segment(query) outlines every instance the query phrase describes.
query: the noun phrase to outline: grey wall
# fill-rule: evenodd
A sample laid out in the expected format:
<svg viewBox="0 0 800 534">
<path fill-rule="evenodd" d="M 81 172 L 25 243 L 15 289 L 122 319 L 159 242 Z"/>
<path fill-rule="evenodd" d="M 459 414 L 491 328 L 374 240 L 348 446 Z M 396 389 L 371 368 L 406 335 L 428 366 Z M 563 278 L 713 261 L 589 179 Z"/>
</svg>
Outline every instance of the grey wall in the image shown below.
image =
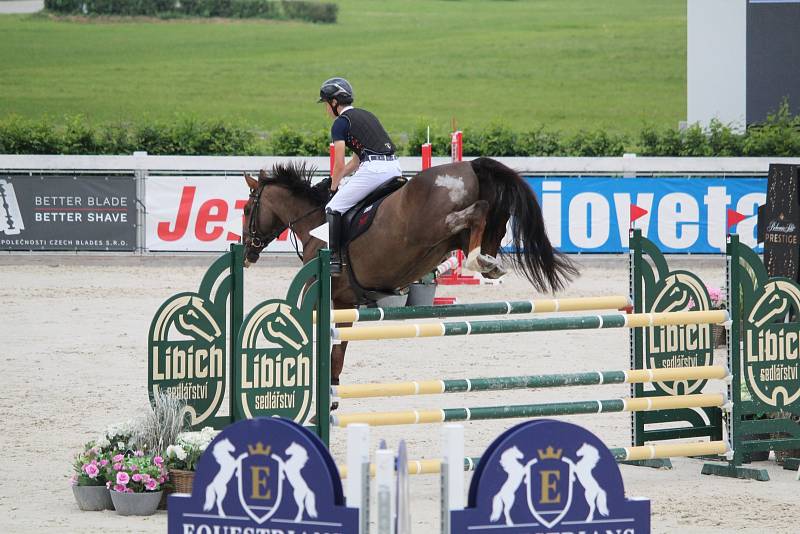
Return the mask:
<svg viewBox="0 0 800 534">
<path fill-rule="evenodd" d="M 750 0 L 747 7 L 747 30 L 746 119 L 748 124 L 764 121 L 768 113 L 775 111 L 784 97 L 788 95 L 790 108 L 794 114 L 800 114 L 800 0 L 768 1 Z"/>
</svg>

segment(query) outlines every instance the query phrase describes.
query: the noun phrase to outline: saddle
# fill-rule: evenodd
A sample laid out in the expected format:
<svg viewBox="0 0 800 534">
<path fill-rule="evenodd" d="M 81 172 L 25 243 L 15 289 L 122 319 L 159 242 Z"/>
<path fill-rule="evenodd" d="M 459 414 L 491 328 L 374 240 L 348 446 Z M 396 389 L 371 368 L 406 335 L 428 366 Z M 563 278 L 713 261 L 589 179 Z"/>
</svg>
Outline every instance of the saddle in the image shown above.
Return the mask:
<svg viewBox="0 0 800 534">
<path fill-rule="evenodd" d="M 398 291 L 393 289 L 373 288 L 365 288 L 359 284 L 350 260 L 349 249 L 349 244 L 369 229 L 382 202 L 390 195 L 401 188 L 408 182 L 407 178 L 401 176 L 392 179 L 384 183 L 349 210 L 342 216 L 341 239 L 340 245 L 342 258 L 345 264 L 349 266 L 347 270 L 349 281 L 360 304 L 371 304 L 384 297 L 404 294 L 408 290 Z"/>
</svg>

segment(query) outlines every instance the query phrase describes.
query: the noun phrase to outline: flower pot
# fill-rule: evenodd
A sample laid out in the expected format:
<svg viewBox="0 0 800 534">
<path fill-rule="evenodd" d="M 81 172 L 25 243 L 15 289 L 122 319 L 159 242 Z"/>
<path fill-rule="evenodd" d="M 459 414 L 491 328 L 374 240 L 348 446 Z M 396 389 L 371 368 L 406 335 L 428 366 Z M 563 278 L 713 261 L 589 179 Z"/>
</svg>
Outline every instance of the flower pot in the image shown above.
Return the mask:
<svg viewBox="0 0 800 534">
<path fill-rule="evenodd" d="M 434 302 L 435 292 L 437 287 L 435 282 L 425 282 L 421 281 L 411 284 L 409 287 L 408 297 L 406 302 L 406 306 L 432 306 Z"/>
<path fill-rule="evenodd" d="M 126 515 L 145 516 L 154 514 L 159 504 L 162 495 L 162 491 L 137 493 L 125 493 L 114 491 L 110 492 L 115 509 L 119 515 Z"/>
<path fill-rule="evenodd" d="M 108 489 L 105 485 L 99 486 L 80 486 L 76 485 L 72 486 L 75 499 L 80 510 L 87 511 L 99 511 L 108 509 L 112 510 L 114 509 Z"/>
<path fill-rule="evenodd" d="M 175 493 L 191 494 L 192 490 L 195 471 L 176 469 L 169 469 L 169 479 L 173 484 Z"/>
</svg>

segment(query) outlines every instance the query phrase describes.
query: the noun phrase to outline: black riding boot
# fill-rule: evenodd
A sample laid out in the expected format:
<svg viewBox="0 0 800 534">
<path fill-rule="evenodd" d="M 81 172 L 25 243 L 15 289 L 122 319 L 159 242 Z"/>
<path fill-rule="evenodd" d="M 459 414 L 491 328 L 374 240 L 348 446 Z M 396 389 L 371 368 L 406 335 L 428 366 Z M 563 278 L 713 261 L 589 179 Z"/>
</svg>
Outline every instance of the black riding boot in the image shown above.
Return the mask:
<svg viewBox="0 0 800 534">
<path fill-rule="evenodd" d="M 331 259 L 330 270 L 331 276 L 338 276 L 342 270 L 342 264 L 340 252 L 341 219 L 342 215 L 335 211 L 329 210 L 325 213 L 329 229 L 329 248 L 331 252 Z"/>
</svg>

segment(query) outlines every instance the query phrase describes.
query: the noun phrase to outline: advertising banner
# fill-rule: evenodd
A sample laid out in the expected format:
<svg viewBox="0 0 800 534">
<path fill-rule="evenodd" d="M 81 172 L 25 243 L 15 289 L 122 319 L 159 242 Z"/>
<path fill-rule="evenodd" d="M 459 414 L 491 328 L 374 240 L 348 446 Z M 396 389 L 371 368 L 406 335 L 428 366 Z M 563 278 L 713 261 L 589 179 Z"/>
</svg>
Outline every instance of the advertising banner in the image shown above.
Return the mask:
<svg viewBox="0 0 800 534">
<path fill-rule="evenodd" d="M 0 250 L 72 250 L 95 251 L 133 251 L 136 247 L 136 186 L 132 176 L 99 177 L 95 176 L 0 176 Z"/>
<path fill-rule="evenodd" d="M 734 210 L 745 217 L 730 230 L 740 235 L 741 241 L 759 252 L 764 248 L 756 244 L 758 206 L 766 202 L 767 178 L 625 178 L 603 177 L 584 178 L 566 177 L 525 177 L 536 193 L 542 206 L 549 236 L 554 245 L 568 253 L 582 252 L 619 253 L 626 252 L 632 207 L 635 213 L 647 212 L 635 221 L 635 225 L 665 253 L 720 253 L 725 251 L 728 210 Z"/>
<path fill-rule="evenodd" d="M 146 210 L 146 248 L 151 251 L 227 251 L 230 243 L 239 242 L 243 227 L 243 210 L 248 199 L 249 191 L 242 176 L 197 176 L 187 177 L 166 176 L 147 178 L 145 202 Z M 287 230 L 267 248 L 267 252 L 289 252 L 294 250 Z"/>
</svg>

